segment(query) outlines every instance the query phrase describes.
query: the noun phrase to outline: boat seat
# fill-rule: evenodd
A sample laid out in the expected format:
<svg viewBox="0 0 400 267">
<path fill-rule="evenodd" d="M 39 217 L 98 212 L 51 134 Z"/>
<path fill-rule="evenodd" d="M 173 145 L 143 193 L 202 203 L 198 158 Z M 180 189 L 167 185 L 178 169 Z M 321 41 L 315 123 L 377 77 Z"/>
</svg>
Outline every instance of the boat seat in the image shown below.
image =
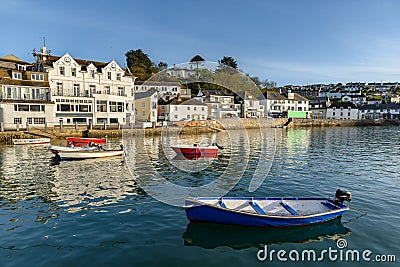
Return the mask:
<svg viewBox="0 0 400 267">
<path fill-rule="evenodd" d="M 259 214 L 261 214 L 266 215 L 267 213 L 256 203 L 252 201 L 250 201 L 249 204 L 254 210 L 255 211 Z"/>
<path fill-rule="evenodd" d="M 329 202 L 321 202 L 321 204 L 332 210 L 339 208 L 335 205 Z"/>
<path fill-rule="evenodd" d="M 287 211 L 293 215 L 298 216 L 299 216 L 299 213 L 292 208 L 286 203 L 282 200 L 280 203 L 280 205 L 282 205 Z"/>
</svg>

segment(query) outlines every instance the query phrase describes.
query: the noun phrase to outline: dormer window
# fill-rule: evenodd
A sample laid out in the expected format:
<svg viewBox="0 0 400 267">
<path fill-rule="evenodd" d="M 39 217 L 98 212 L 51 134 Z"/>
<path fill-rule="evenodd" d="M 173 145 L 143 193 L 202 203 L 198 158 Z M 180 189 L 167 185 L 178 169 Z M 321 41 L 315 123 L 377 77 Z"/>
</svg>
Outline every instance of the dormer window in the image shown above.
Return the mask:
<svg viewBox="0 0 400 267">
<path fill-rule="evenodd" d="M 95 78 L 95 70 L 90 70 L 91 77 L 94 78 Z"/>
<path fill-rule="evenodd" d="M 13 72 L 13 79 L 20 80 L 22 80 L 22 73 L 17 72 Z"/>
<path fill-rule="evenodd" d="M 44 81 L 44 75 L 42 74 L 31 74 L 31 80 L 42 81 Z"/>
<path fill-rule="evenodd" d="M 26 66 L 18 64 L 16 64 L 17 69 L 23 71 L 25 71 L 26 70 Z"/>
</svg>

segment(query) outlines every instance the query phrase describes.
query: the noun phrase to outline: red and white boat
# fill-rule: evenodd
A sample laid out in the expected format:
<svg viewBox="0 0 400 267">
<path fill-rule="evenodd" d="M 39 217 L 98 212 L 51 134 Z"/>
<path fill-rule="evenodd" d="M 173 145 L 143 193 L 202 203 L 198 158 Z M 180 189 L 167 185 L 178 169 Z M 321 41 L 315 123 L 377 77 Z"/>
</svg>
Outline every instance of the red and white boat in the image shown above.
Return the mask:
<svg viewBox="0 0 400 267">
<path fill-rule="evenodd" d="M 106 137 L 102 138 L 89 138 L 71 137 L 66 137 L 67 145 L 71 144 L 71 143 L 75 146 L 87 146 L 91 143 L 100 144 L 106 144 L 107 140 L 107 138 Z"/>
<path fill-rule="evenodd" d="M 200 146 L 196 144 L 190 145 L 183 145 L 179 146 L 171 147 L 178 155 L 181 155 L 185 157 L 190 157 L 188 158 L 195 156 L 211 158 L 212 157 L 217 157 L 219 149 L 223 149 L 223 147 L 219 146 L 215 143 L 211 144 L 213 145 L 205 146 Z"/>
</svg>

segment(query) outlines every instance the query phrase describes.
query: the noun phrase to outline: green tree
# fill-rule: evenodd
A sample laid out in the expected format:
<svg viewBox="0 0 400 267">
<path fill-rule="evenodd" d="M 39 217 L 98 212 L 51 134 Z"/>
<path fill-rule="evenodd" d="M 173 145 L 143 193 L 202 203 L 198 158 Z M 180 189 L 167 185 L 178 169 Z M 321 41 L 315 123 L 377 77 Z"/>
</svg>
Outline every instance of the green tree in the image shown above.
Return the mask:
<svg viewBox="0 0 400 267">
<path fill-rule="evenodd" d="M 190 61 L 192 63 L 204 62 L 205 60 L 199 55 L 197 55 L 193 57 Z"/>
<path fill-rule="evenodd" d="M 228 56 L 224 56 L 221 60 L 218 60 L 218 63 L 221 65 L 225 65 L 230 67 L 234 69 L 237 69 L 238 68 L 237 61 L 232 57 Z"/>
</svg>

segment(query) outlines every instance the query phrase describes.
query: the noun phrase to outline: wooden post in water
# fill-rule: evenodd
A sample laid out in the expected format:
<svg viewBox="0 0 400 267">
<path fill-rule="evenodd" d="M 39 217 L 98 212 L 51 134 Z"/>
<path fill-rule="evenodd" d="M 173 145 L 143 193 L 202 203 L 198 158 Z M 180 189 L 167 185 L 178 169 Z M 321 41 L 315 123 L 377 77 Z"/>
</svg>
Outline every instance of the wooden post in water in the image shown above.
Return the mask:
<svg viewBox="0 0 400 267">
<path fill-rule="evenodd" d="M 4 122 L 1 122 L 0 124 L 1 132 L 4 132 Z"/>
<path fill-rule="evenodd" d="M 45 122 L 45 126 L 44 130 L 47 134 L 48 130 L 48 127 L 47 122 Z"/>
<path fill-rule="evenodd" d="M 78 132 L 78 130 L 77 121 L 74 122 L 75 127 L 75 131 Z"/>
<path fill-rule="evenodd" d="M 63 122 L 64 121 L 60 120 L 60 133 L 64 132 L 63 131 Z"/>
<path fill-rule="evenodd" d="M 26 131 L 29 131 L 29 124 L 27 120 L 26 125 Z"/>
<path fill-rule="evenodd" d="M 104 122 L 104 130 L 106 130 L 107 129 L 106 122 Z"/>
<path fill-rule="evenodd" d="M 119 131 L 121 126 L 119 122 L 118 121 L 118 129 Z"/>
</svg>

